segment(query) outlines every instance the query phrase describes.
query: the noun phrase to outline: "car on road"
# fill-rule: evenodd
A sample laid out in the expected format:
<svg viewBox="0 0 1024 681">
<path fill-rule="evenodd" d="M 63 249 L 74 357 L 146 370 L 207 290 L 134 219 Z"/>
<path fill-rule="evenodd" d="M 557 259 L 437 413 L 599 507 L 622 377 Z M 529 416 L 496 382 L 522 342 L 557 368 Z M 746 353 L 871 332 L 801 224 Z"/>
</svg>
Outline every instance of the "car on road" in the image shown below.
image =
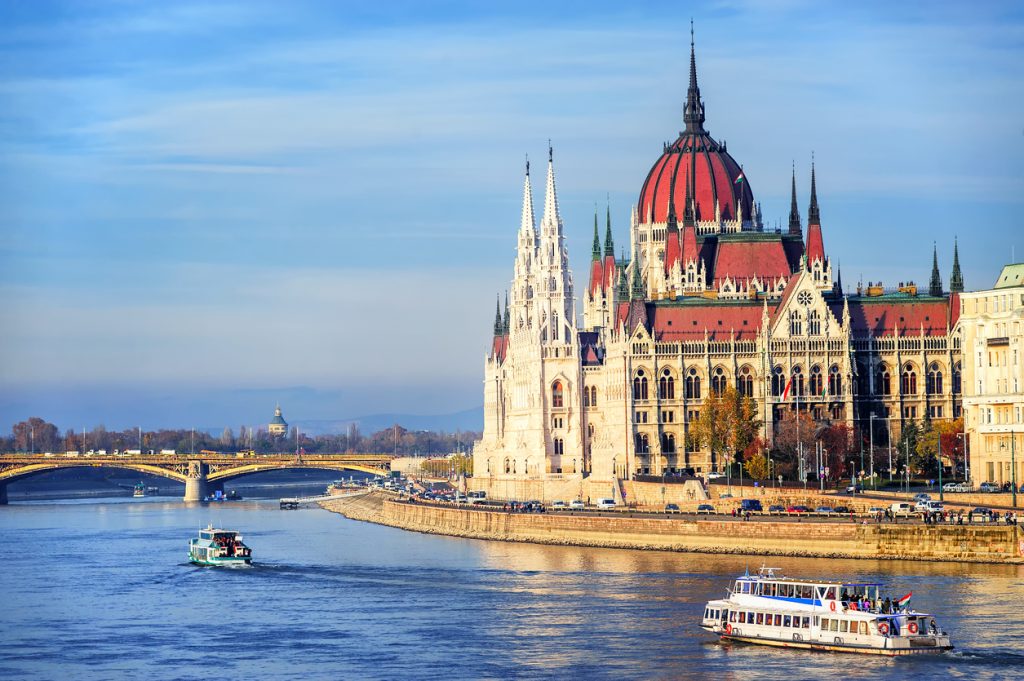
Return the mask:
<svg viewBox="0 0 1024 681">
<path fill-rule="evenodd" d="M 829 516 L 835 513 L 835 508 L 828 506 L 820 506 L 815 509 L 816 514 Z"/>
<path fill-rule="evenodd" d="M 852 484 L 847 486 L 845 490 L 847 494 L 851 494 L 863 492 L 863 486 L 859 484 Z"/>
<path fill-rule="evenodd" d="M 752 499 L 742 499 L 739 511 L 745 513 L 763 513 L 763 507 L 760 500 Z"/>
<path fill-rule="evenodd" d="M 804 514 L 812 512 L 809 507 L 802 505 L 791 505 L 786 508 L 786 513 L 791 514 Z"/>
<path fill-rule="evenodd" d="M 769 506 L 768 513 L 769 515 L 778 514 L 782 514 L 786 512 L 786 507 L 778 504 L 774 504 Z"/>
<path fill-rule="evenodd" d="M 721 499 L 731 499 L 735 496 L 734 495 L 730 493 L 724 493 L 719 495 L 720 500 Z"/>
<path fill-rule="evenodd" d="M 873 506 L 868 509 L 868 512 L 874 514 L 881 513 L 885 513 L 885 508 L 878 506 Z"/>
<path fill-rule="evenodd" d="M 567 504 L 563 501 L 559 500 L 556 500 L 551 503 L 551 510 L 564 510 L 567 508 Z"/>
<path fill-rule="evenodd" d="M 578 499 L 570 502 L 569 507 L 570 510 L 585 510 L 585 503 Z"/>
<path fill-rule="evenodd" d="M 846 506 L 838 506 L 834 508 L 834 513 L 839 514 L 848 515 L 853 513 L 852 509 Z"/>
<path fill-rule="evenodd" d="M 969 512 L 968 515 L 969 520 L 974 521 L 980 521 L 984 522 L 989 520 L 992 515 L 992 510 L 986 507 L 976 507 Z"/>
<path fill-rule="evenodd" d="M 999 491 L 999 487 L 995 483 L 987 482 L 982 482 L 979 487 L 979 492 L 986 493 L 994 493 Z"/>
<path fill-rule="evenodd" d="M 932 500 L 930 494 L 924 493 L 919 493 L 914 495 L 913 500 L 915 502 L 928 501 Z"/>
<path fill-rule="evenodd" d="M 672 503 L 668 503 L 665 507 L 665 513 L 680 513 L 680 509 L 678 504 Z"/>
<path fill-rule="evenodd" d="M 712 504 L 699 504 L 696 513 L 701 514 L 712 514 L 716 512 Z"/>
<path fill-rule="evenodd" d="M 916 513 L 915 505 L 907 502 L 898 502 L 891 504 L 890 511 L 894 517 L 909 517 Z"/>
<path fill-rule="evenodd" d="M 613 509 L 616 507 L 616 503 L 614 499 L 610 498 L 599 498 L 596 503 L 596 508 L 604 510 Z"/>
<path fill-rule="evenodd" d="M 726 477 L 724 473 L 712 472 L 707 474 L 708 480 L 714 480 L 721 479 Z"/>
<path fill-rule="evenodd" d="M 970 485 L 965 482 L 951 482 L 943 484 L 943 492 L 970 492 Z"/>
</svg>

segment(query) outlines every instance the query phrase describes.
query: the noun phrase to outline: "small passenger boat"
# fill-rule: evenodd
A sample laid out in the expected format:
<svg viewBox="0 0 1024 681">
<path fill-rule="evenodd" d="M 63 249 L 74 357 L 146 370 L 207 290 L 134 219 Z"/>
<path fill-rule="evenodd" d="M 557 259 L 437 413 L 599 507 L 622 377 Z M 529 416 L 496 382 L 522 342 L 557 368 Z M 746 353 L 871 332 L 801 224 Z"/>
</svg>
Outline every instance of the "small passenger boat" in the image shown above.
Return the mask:
<svg viewBox="0 0 1024 681">
<path fill-rule="evenodd" d="M 147 493 L 147 489 L 143 482 L 140 482 L 134 486 L 133 497 L 139 498 L 140 497 L 145 497 Z"/>
<path fill-rule="evenodd" d="M 881 598 L 882 584 L 876 583 L 801 580 L 782 577 L 780 569 L 763 567 L 755 575 L 745 574 L 737 578 L 727 598 L 707 602 L 701 626 L 724 640 L 783 647 L 892 656 L 944 652 L 953 648 L 949 635 L 939 627 L 934 616 L 908 607 L 912 592 L 900 598 Z"/>
<path fill-rule="evenodd" d="M 189 561 L 198 565 L 217 566 L 246 565 L 251 564 L 251 549 L 244 544 L 241 535 L 236 531 L 213 528 L 211 524 L 205 529 L 200 531 L 198 538 L 191 538 L 189 545 Z"/>
</svg>

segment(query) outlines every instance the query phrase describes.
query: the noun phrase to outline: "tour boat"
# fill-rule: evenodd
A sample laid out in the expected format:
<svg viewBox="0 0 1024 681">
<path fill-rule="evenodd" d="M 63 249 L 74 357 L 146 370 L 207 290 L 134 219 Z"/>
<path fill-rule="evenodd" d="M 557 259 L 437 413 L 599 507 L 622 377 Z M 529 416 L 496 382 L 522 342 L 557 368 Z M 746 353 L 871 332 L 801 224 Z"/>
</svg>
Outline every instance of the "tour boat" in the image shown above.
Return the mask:
<svg viewBox="0 0 1024 681">
<path fill-rule="evenodd" d="M 237 531 L 220 529 L 214 529 L 211 524 L 205 530 L 200 530 L 199 537 L 191 539 L 189 545 L 189 560 L 193 563 L 206 566 L 220 566 L 247 565 L 251 563 L 251 550 L 242 542 L 242 537 Z"/>
<path fill-rule="evenodd" d="M 142 482 L 140 482 L 134 486 L 133 497 L 145 497 L 147 492 L 146 487 Z"/>
<path fill-rule="evenodd" d="M 908 607 L 912 592 L 900 598 L 881 598 L 881 583 L 812 581 L 782 577 L 780 569 L 763 567 L 754 575 L 747 573 L 737 578 L 727 598 L 707 602 L 701 626 L 724 640 L 783 647 L 892 656 L 944 652 L 953 648 L 949 635 L 939 627 L 934 616 Z"/>
</svg>

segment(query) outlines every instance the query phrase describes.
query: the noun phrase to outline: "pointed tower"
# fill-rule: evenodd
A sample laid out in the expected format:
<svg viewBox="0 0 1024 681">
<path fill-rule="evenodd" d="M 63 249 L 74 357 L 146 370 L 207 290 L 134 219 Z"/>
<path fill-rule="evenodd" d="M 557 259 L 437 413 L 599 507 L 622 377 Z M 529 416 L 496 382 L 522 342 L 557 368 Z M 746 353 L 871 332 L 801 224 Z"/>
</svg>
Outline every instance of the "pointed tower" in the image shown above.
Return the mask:
<svg viewBox="0 0 1024 681">
<path fill-rule="evenodd" d="M 537 253 L 537 234 L 533 203 L 530 162 L 526 159 L 520 227 L 517 238 L 517 253 L 514 265 L 514 278 L 512 283 L 510 299 L 511 316 L 515 321 L 512 326 L 533 331 L 534 327 L 533 297 L 535 286 L 534 275 Z"/>
<path fill-rule="evenodd" d="M 950 293 L 962 293 L 964 289 L 963 280 L 958 255 L 958 244 L 955 238 L 954 248 L 953 268 L 950 280 Z"/>
<path fill-rule="evenodd" d="M 792 170 L 791 193 L 791 203 L 789 219 L 789 234 L 794 235 L 802 235 L 802 230 L 799 212 L 798 210 L 796 189 L 795 174 L 795 161 Z"/>
<path fill-rule="evenodd" d="M 496 312 L 494 326 L 494 335 L 499 336 L 503 334 L 503 323 L 500 302 L 500 293 L 497 297 L 496 308 Z"/>
<path fill-rule="evenodd" d="M 691 47 L 689 81 L 686 102 L 684 108 L 685 133 L 704 133 L 705 112 L 697 82 L 697 75 L 695 57 L 695 49 L 693 23 L 691 19 Z"/>
<path fill-rule="evenodd" d="M 503 323 L 503 332 L 505 336 L 509 335 L 510 331 L 510 320 L 509 297 L 507 290 L 505 296 L 505 301 Z"/>
<path fill-rule="evenodd" d="M 929 283 L 929 295 L 936 297 L 942 296 L 943 292 L 942 287 L 942 282 L 937 261 L 937 247 L 933 242 L 933 263 L 931 275 Z"/>
<path fill-rule="evenodd" d="M 549 154 L 543 216 L 541 222 L 538 251 L 538 265 L 535 269 L 537 285 L 536 292 L 539 320 L 542 328 L 541 335 L 542 341 L 574 344 L 578 342 L 576 335 L 575 305 L 572 279 L 563 230 L 563 223 L 559 212 L 553 163 L 553 150 L 549 143 Z"/>
<path fill-rule="evenodd" d="M 602 249 L 598 229 L 598 217 L 595 205 L 594 222 L 594 232 L 592 252 L 592 260 L 590 270 L 590 278 L 586 294 L 583 301 L 584 328 L 590 330 L 603 326 L 603 319 L 602 310 L 604 306 L 605 291 L 606 287 L 604 264 L 602 260 Z"/>
<path fill-rule="evenodd" d="M 816 287 L 822 290 L 827 290 L 833 288 L 831 266 L 825 254 L 816 189 L 816 170 L 812 156 L 811 187 L 811 193 L 808 214 L 808 221 L 807 240 L 804 260 L 806 269 L 811 273 Z"/>
</svg>

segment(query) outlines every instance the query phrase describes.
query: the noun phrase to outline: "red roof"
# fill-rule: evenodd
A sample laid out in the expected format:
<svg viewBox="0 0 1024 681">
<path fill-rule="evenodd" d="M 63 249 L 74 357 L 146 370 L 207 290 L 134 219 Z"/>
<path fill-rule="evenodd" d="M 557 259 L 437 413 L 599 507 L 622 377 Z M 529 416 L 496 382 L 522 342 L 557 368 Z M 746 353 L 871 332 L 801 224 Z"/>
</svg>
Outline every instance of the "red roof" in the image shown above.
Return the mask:
<svg viewBox="0 0 1024 681">
<path fill-rule="evenodd" d="M 734 159 L 707 133 L 683 133 L 654 164 L 644 183 L 639 200 L 640 219 L 646 223 L 653 208 L 654 222 L 667 222 L 669 193 L 672 193 L 677 216 L 685 212 L 687 188 L 692 170 L 693 182 L 692 190 L 700 221 L 714 219 L 716 204 L 720 205 L 721 217 L 726 220 L 734 220 L 737 216 L 737 203 L 742 201 L 744 217 L 749 220 L 752 212 L 753 198 L 747 181 L 736 182 L 742 171 Z"/>
<path fill-rule="evenodd" d="M 499 363 L 505 362 L 504 361 L 506 354 L 509 339 L 509 335 L 496 335 L 493 339 L 491 355 L 491 359 L 498 359 Z"/>
<path fill-rule="evenodd" d="M 666 237 L 665 256 L 664 265 L 666 273 L 671 272 L 674 265 L 681 260 L 681 248 L 678 230 L 670 230 L 667 231 Z"/>
<path fill-rule="evenodd" d="M 716 251 L 712 280 L 718 284 L 728 276 L 734 280 L 751 280 L 756 276 L 763 282 L 772 282 L 778 277 L 789 277 L 792 272 L 791 266 L 781 240 L 759 241 L 742 241 L 720 240 Z"/>
<path fill-rule="evenodd" d="M 604 261 L 604 282 L 606 287 L 614 286 L 617 282 L 617 269 L 614 255 L 606 255 Z"/>
<path fill-rule="evenodd" d="M 817 224 L 811 224 L 808 228 L 807 257 L 807 262 L 812 263 L 816 260 L 825 261 L 825 255 L 821 227 Z"/>
<path fill-rule="evenodd" d="M 698 257 L 698 251 L 695 230 L 692 225 L 684 226 L 683 233 L 681 261 L 684 265 Z"/>
<path fill-rule="evenodd" d="M 593 295 L 597 292 L 604 289 L 605 285 L 604 280 L 604 266 L 600 259 L 593 259 L 591 267 L 589 291 Z"/>
<path fill-rule="evenodd" d="M 925 300 L 903 299 L 894 300 L 881 297 L 855 299 L 849 302 L 852 332 L 855 337 L 868 337 L 893 336 L 897 327 L 901 335 L 910 336 L 919 336 L 923 324 L 925 336 L 945 336 L 955 320 L 950 318 L 950 300 Z M 842 302 L 832 304 L 833 313 L 841 319 L 842 313 Z"/>
<path fill-rule="evenodd" d="M 711 340 L 730 340 L 734 331 L 736 340 L 754 340 L 759 332 L 763 311 L 763 303 L 758 302 L 747 304 L 724 303 L 720 304 L 675 306 L 653 305 L 648 314 L 650 321 L 652 334 L 657 341 L 678 341 L 704 339 L 705 331 Z"/>
</svg>

